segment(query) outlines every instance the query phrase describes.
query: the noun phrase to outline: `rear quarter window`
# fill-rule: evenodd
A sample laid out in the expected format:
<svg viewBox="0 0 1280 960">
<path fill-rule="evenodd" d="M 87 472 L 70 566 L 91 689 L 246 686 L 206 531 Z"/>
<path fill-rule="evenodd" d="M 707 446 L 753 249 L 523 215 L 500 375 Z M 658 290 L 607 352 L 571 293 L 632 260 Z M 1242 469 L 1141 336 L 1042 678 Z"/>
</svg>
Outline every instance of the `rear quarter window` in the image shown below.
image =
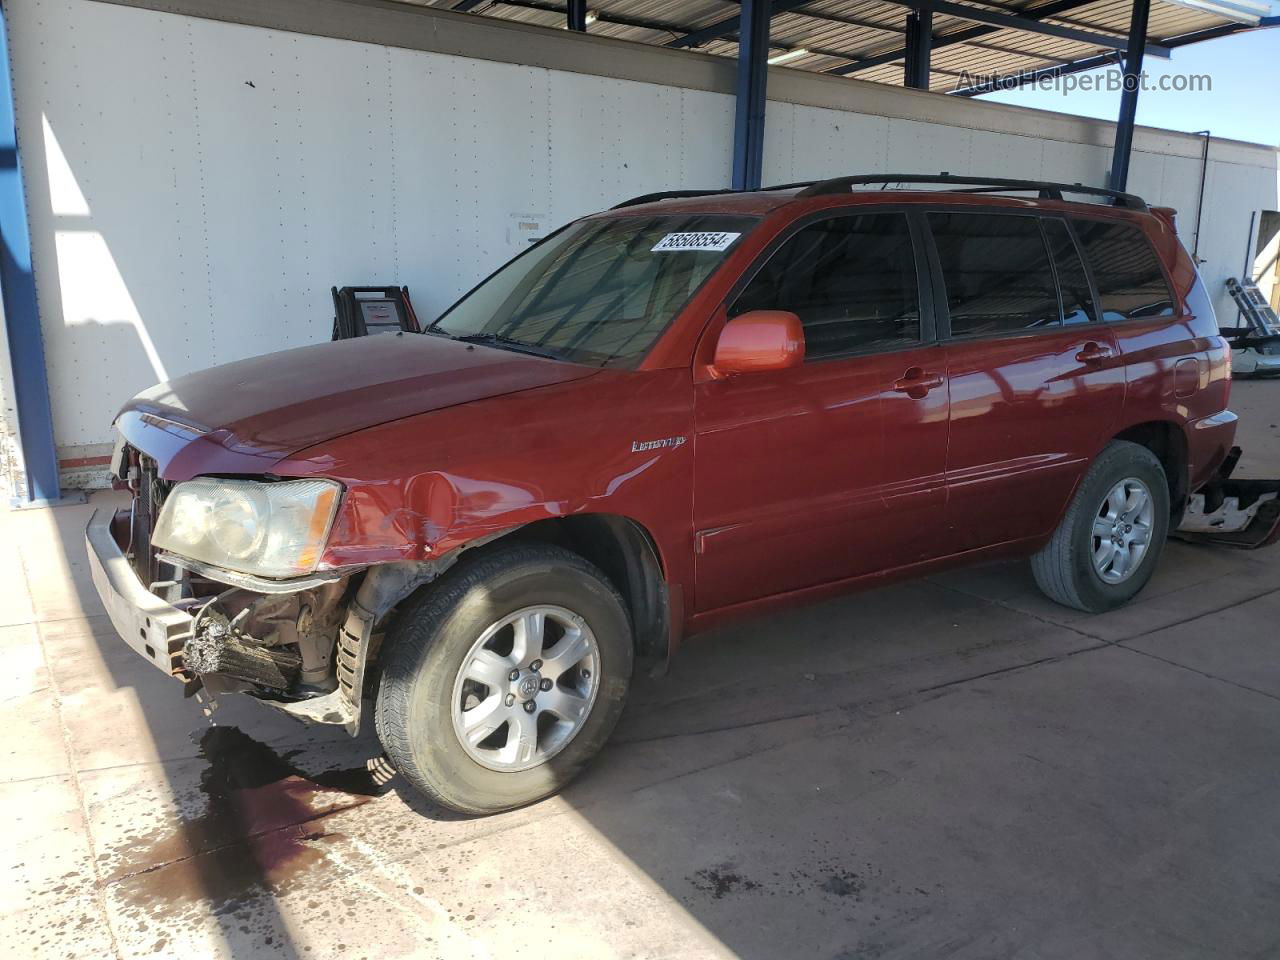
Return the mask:
<svg viewBox="0 0 1280 960">
<path fill-rule="evenodd" d="M 1129 224 L 1106 221 L 1075 219 L 1073 225 L 1094 278 L 1102 319 L 1110 321 L 1171 316 L 1175 313 L 1175 300 L 1159 260 L 1149 240 L 1140 228 Z"/>
</svg>

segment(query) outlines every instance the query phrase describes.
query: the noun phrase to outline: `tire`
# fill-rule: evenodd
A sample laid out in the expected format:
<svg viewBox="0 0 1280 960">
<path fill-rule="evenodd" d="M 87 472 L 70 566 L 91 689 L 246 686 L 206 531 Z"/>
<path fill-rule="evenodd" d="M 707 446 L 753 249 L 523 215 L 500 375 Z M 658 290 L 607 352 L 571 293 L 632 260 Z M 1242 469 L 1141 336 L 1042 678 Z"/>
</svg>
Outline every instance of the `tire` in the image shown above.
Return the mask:
<svg viewBox="0 0 1280 960">
<path fill-rule="evenodd" d="M 387 633 L 380 684 L 375 705 L 375 727 L 391 764 L 413 787 L 438 804 L 466 814 L 490 814 L 522 806 L 556 793 L 571 781 L 606 742 L 622 713 L 633 667 L 632 627 L 618 591 L 594 565 L 567 550 L 545 544 L 520 544 L 466 558 L 404 605 Z M 507 720 L 480 743 L 463 743 L 468 732 L 477 736 L 502 716 Z M 580 647 L 591 652 L 559 672 Z M 540 616 L 547 649 L 536 641 Z M 510 680 L 509 669 L 518 671 L 520 680 Z"/>
<path fill-rule="evenodd" d="M 1038 586 L 1051 600 L 1091 614 L 1104 612 L 1125 604 L 1145 587 L 1157 564 L 1167 536 L 1170 516 L 1169 488 L 1165 471 L 1156 456 L 1144 446 L 1125 441 L 1112 441 L 1088 469 L 1060 523 L 1047 544 L 1032 557 L 1031 566 Z M 1108 496 L 1122 484 L 1120 499 L 1127 504 L 1136 502 L 1142 487 L 1149 496 L 1150 514 L 1145 522 L 1124 523 L 1129 511 L 1115 511 Z M 1134 545 L 1146 531 L 1146 549 L 1139 552 Z M 1112 540 L 1099 536 L 1108 527 Z"/>
</svg>

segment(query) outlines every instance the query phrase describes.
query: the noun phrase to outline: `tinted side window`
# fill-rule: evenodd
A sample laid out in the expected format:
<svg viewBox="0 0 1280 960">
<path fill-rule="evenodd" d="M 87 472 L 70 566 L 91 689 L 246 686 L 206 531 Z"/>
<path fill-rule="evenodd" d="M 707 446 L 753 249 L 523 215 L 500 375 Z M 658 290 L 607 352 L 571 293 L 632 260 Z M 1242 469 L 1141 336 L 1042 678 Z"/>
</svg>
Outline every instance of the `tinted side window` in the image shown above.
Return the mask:
<svg viewBox="0 0 1280 960">
<path fill-rule="evenodd" d="M 1148 239 L 1139 228 L 1127 224 L 1086 220 L 1074 220 L 1073 224 L 1093 273 L 1104 320 L 1120 320 L 1132 318 L 1168 316 L 1174 314 L 1174 300 L 1156 255 Z"/>
<path fill-rule="evenodd" d="M 1057 273 L 1065 322 L 1069 324 L 1089 322 L 1097 318 L 1086 274 L 1076 245 L 1065 222 L 1057 219 L 1044 219 L 1042 223 Z"/>
<path fill-rule="evenodd" d="M 945 285 L 953 337 L 976 336 L 1056 325 L 1061 321 L 1058 293 L 1037 217 L 1009 215 L 930 213 L 928 217 L 940 260 Z"/>
<path fill-rule="evenodd" d="M 806 340 L 806 357 L 813 359 L 873 348 L 918 343 L 921 335 L 916 268 L 906 215 L 897 213 L 877 213 L 825 219 L 804 227 L 777 249 L 745 288 L 731 310 L 731 316 L 758 309 L 776 309 L 794 312 L 801 318 Z"/>
</svg>

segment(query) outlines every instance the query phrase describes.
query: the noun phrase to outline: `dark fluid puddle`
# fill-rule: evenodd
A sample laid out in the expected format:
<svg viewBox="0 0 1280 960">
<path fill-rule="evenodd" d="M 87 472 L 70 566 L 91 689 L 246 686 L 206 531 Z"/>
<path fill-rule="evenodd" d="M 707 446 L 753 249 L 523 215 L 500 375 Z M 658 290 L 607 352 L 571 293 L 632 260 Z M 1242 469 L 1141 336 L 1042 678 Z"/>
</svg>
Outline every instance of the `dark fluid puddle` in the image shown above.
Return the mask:
<svg viewBox="0 0 1280 960">
<path fill-rule="evenodd" d="M 205 903 L 216 916 L 236 912 L 264 892 L 280 894 L 325 860 L 325 845 L 339 835 L 324 830 L 324 817 L 366 803 L 390 790 L 384 779 L 365 766 L 309 774 L 290 762 L 300 751 L 283 755 L 234 727 L 211 727 L 197 739 L 205 765 L 198 784 L 205 801 L 205 811 L 171 828 L 129 838 L 128 844 L 114 852 L 124 863 L 117 874 L 125 877 L 119 889 L 137 910 L 153 915 L 177 903 Z"/>
</svg>

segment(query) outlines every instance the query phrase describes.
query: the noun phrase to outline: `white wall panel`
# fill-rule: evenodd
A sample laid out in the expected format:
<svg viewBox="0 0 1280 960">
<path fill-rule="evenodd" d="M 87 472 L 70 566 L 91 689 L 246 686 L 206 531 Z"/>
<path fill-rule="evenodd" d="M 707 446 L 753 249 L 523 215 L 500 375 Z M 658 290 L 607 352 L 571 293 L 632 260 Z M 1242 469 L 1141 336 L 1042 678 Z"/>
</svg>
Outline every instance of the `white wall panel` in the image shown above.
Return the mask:
<svg viewBox="0 0 1280 960">
<path fill-rule="evenodd" d="M 731 155 L 724 148 L 725 144 L 732 143 L 734 124 L 733 102 L 723 94 L 681 89 L 681 176 L 676 182 L 683 185 L 717 187 L 731 183 L 732 168 Z"/>
<path fill-rule="evenodd" d="M 846 175 L 862 171 L 887 169 L 889 119 L 823 108 L 796 105 L 793 116 L 790 173 L 773 182 L 788 182 Z"/>
<path fill-rule="evenodd" d="M 1111 148 L 1088 144 L 1074 143 L 1057 140 L 1045 140 L 1040 175 L 1046 179 L 1060 182 L 1094 184 L 1105 184 L 1111 157 Z"/>
<path fill-rule="evenodd" d="M 1190 250 L 1196 219 L 1196 209 L 1199 196 L 1201 165 L 1199 161 L 1188 158 L 1165 156 L 1163 160 L 1163 177 L 1161 187 L 1162 202 L 1179 210 L 1179 227 Z"/>
<path fill-rule="evenodd" d="M 1024 177 L 1043 178 L 1044 154 L 1048 144 L 1044 139 L 972 130 L 970 172 L 975 174 L 980 171 L 986 175 L 998 177 Z"/>
<path fill-rule="evenodd" d="M 328 338 L 332 314 L 329 286 L 347 283 L 407 283 L 425 320 L 517 250 L 512 227 L 515 215 L 536 215 L 550 228 L 633 195 L 665 188 L 728 186 L 735 101 L 726 93 L 195 19 L 85 0 L 9 0 L 18 115 L 57 439 L 60 446 L 102 444 L 112 412 L 131 394 L 155 381 L 216 363 Z M 1096 124 L 1049 123 L 1049 115 L 955 105 L 956 123 L 938 121 L 940 99 L 887 88 L 812 82 L 833 93 L 819 105 L 794 99 L 769 102 L 763 179 L 778 182 L 861 172 L 949 172 L 1101 183 L 1110 161 L 1109 144 L 1048 138 L 1041 127 L 1097 140 Z M 1258 165 L 1213 160 L 1207 184 L 1201 246 L 1206 282 L 1224 310 L 1223 280 L 1240 269 L 1250 211 L 1277 207 L 1276 157 L 1235 145 L 1223 157 L 1258 156 Z M 1199 186 L 1199 163 L 1176 136 L 1163 139 L 1146 132 L 1133 159 L 1133 188 L 1155 203 L 1176 206 L 1189 244 Z M 770 86 L 785 93 L 798 83 L 784 71 Z"/>
<path fill-rule="evenodd" d="M 767 102 L 766 107 L 766 134 L 764 142 L 762 168 L 762 184 L 775 184 L 795 181 L 795 155 L 794 151 L 796 116 L 797 106 L 790 103 Z"/>
<path fill-rule="evenodd" d="M 947 171 L 954 174 L 970 174 L 975 172 L 972 153 L 973 143 L 973 131 L 965 128 L 939 126 L 911 120 L 894 118 L 889 121 L 887 159 L 887 172 L 897 173 Z"/>
<path fill-rule="evenodd" d="M 552 202 L 557 223 L 604 208 L 633 196 L 660 189 L 676 181 L 681 171 L 680 144 L 682 139 L 680 91 L 668 87 L 558 72 L 549 73 L 550 123 L 543 123 L 540 133 L 549 168 L 544 169 Z"/>
</svg>

